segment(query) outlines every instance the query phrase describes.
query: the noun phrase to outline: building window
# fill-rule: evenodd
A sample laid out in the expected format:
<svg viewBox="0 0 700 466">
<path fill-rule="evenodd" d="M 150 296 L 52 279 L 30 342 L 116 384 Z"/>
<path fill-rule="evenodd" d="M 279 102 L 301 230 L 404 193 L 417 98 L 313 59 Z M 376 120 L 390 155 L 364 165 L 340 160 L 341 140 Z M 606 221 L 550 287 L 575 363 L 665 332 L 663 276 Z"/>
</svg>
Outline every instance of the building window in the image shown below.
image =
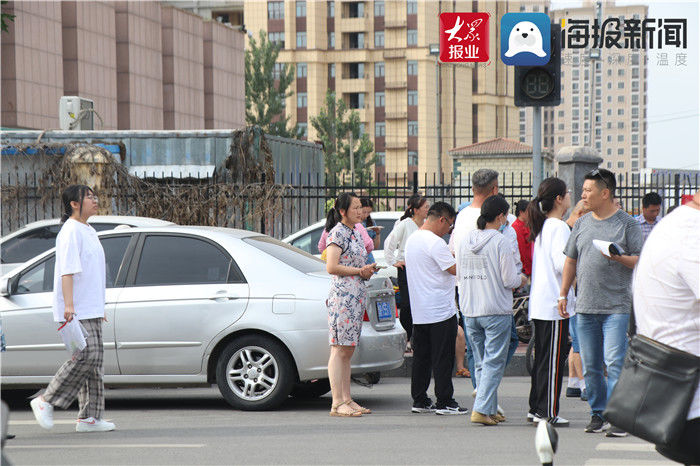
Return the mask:
<svg viewBox="0 0 700 466">
<path fill-rule="evenodd" d="M 557 127 L 557 128 L 559 131 L 563 131 L 565 127 L 564 123 L 559 123 Z"/>
<path fill-rule="evenodd" d="M 407 98 L 408 102 L 408 106 L 417 106 L 418 104 L 418 91 L 414 90 L 410 90 L 409 89 Z"/>
<path fill-rule="evenodd" d="M 619 161 L 617 164 L 617 168 L 624 168 L 624 166 L 625 166 L 623 161 Z"/>
<path fill-rule="evenodd" d="M 610 82 L 607 83 L 607 88 L 610 89 L 612 89 L 612 83 Z"/>
<path fill-rule="evenodd" d="M 275 63 L 273 67 L 273 79 L 277 80 L 281 78 L 280 77 L 284 69 L 285 65 L 284 63 Z"/>
<path fill-rule="evenodd" d="M 374 16 L 378 16 L 381 17 L 385 16 L 385 4 L 383 0 L 381 1 L 375 1 L 374 4 Z"/>
<path fill-rule="evenodd" d="M 607 102 L 610 103 L 612 102 L 612 97 L 613 96 L 609 95 L 607 97 Z"/>
<path fill-rule="evenodd" d="M 296 35 L 296 44 L 297 48 L 306 48 L 307 44 L 307 33 L 305 32 L 297 32 Z"/>
<path fill-rule="evenodd" d="M 612 135 L 607 135 L 607 142 L 612 142 Z"/>
<path fill-rule="evenodd" d="M 407 74 L 410 76 L 417 76 L 418 72 L 418 62 L 414 60 L 408 60 L 407 63 Z"/>
<path fill-rule="evenodd" d="M 635 133 L 631 135 L 631 140 L 633 144 L 637 144 L 639 140 L 639 136 L 638 133 Z"/>
<path fill-rule="evenodd" d="M 618 70 L 618 76 L 621 77 L 625 75 L 625 72 L 624 68 L 622 68 Z"/>
<path fill-rule="evenodd" d="M 578 106 L 579 104 L 579 97 L 577 96 L 573 96 L 572 99 L 572 105 L 574 106 Z"/>
<path fill-rule="evenodd" d="M 639 150 L 638 147 L 632 147 L 631 152 L 631 153 L 634 158 L 638 157 Z"/>
<path fill-rule="evenodd" d="M 386 126 L 385 122 L 376 122 L 375 125 L 375 137 L 384 137 L 386 134 Z"/>
<path fill-rule="evenodd" d="M 385 166 L 386 162 L 385 157 L 385 152 L 377 152 L 375 153 L 376 157 L 376 165 L 379 166 Z"/>
<path fill-rule="evenodd" d="M 284 19 L 284 1 L 276 1 L 274 2 L 268 2 L 268 19 Z"/>
<path fill-rule="evenodd" d="M 612 115 L 612 109 L 607 109 L 607 115 L 610 116 Z"/>
<path fill-rule="evenodd" d="M 375 107 L 385 107 L 385 93 L 383 92 L 375 92 Z"/>
<path fill-rule="evenodd" d="M 520 123 L 519 127 L 520 133 L 524 133 L 526 129 L 526 124 L 524 123 Z"/>
<path fill-rule="evenodd" d="M 613 70 L 609 69 L 607 71 L 607 76 L 610 76 L 608 77 L 612 76 L 612 71 Z"/>
<path fill-rule="evenodd" d="M 632 161 L 631 164 L 632 169 L 638 169 L 638 165 L 639 165 L 638 161 Z"/>
<path fill-rule="evenodd" d="M 558 111 L 558 116 L 559 118 L 563 118 L 564 116 L 564 112 L 565 111 L 562 110 Z"/>
<path fill-rule="evenodd" d="M 334 32 L 330 32 L 328 35 L 328 42 L 330 50 L 335 48 L 335 34 Z"/>
<path fill-rule="evenodd" d="M 307 92 L 297 93 L 297 107 L 300 108 L 306 108 L 307 106 Z"/>
<path fill-rule="evenodd" d="M 637 81 L 632 81 L 632 91 L 639 91 L 639 82 Z"/>
<path fill-rule="evenodd" d="M 618 103 L 624 103 L 624 95 L 620 95 L 619 97 L 618 95 Z"/>
<path fill-rule="evenodd" d="M 297 78 L 306 78 L 307 76 L 307 64 L 305 63 L 298 63 L 297 66 Z"/>
<path fill-rule="evenodd" d="M 408 29 L 407 32 L 407 45 L 410 46 L 416 46 L 418 43 L 418 33 L 417 29 Z"/>
<path fill-rule="evenodd" d="M 617 136 L 617 141 L 620 142 L 624 142 L 624 134 L 622 134 Z"/>
<path fill-rule="evenodd" d="M 335 2 L 333 1 L 329 1 L 327 5 L 327 13 L 328 17 L 332 17 L 331 18 L 335 16 Z"/>
<path fill-rule="evenodd" d="M 562 136 L 558 136 L 557 141 L 559 144 L 563 144 L 564 142 L 564 137 Z"/>
<path fill-rule="evenodd" d="M 365 6 L 363 2 L 353 2 L 348 4 L 348 18 L 359 18 L 364 17 L 364 6 Z"/>
<path fill-rule="evenodd" d="M 618 129 L 624 129 L 624 122 L 618 122 Z"/>
<path fill-rule="evenodd" d="M 408 135 L 411 136 L 418 136 L 418 122 L 416 121 L 408 121 Z"/>
<path fill-rule="evenodd" d="M 383 48 L 385 44 L 385 39 L 384 32 L 382 31 L 375 31 L 374 34 L 374 46 L 377 48 Z"/>
<path fill-rule="evenodd" d="M 631 57 L 631 61 L 632 65 L 639 65 L 640 61 L 640 57 L 639 54 L 632 54 Z"/>
<path fill-rule="evenodd" d="M 328 65 L 328 69 L 329 77 L 331 78 L 335 78 L 336 74 L 335 64 L 334 63 Z"/>
<path fill-rule="evenodd" d="M 272 43 L 279 45 L 282 50 L 285 46 L 285 33 L 283 32 L 271 32 L 268 36 L 268 40 Z"/>
<path fill-rule="evenodd" d="M 573 109 L 572 112 L 572 116 L 574 119 L 578 119 L 579 117 L 579 110 L 577 109 Z"/>
<path fill-rule="evenodd" d="M 418 152 L 416 151 L 408 151 L 408 165 L 411 166 L 417 166 L 418 164 Z"/>
<path fill-rule="evenodd" d="M 579 86 L 577 82 L 573 82 L 572 85 L 572 91 L 576 92 L 577 91 L 579 90 Z"/>
<path fill-rule="evenodd" d="M 375 74 L 374 72 L 375 77 L 384 77 L 385 75 L 385 63 L 383 62 L 376 62 L 374 66 L 374 68 Z"/>
<path fill-rule="evenodd" d="M 619 148 L 617 152 L 618 155 L 624 155 L 624 150 L 623 148 Z"/>
<path fill-rule="evenodd" d="M 572 125 L 572 131 L 577 132 L 579 131 L 579 123 L 577 122 L 573 122 Z"/>
<path fill-rule="evenodd" d="M 360 136 L 364 135 L 366 132 L 365 123 L 360 123 L 359 128 L 359 132 Z"/>
<path fill-rule="evenodd" d="M 302 137 L 307 138 L 308 136 L 308 124 L 306 123 L 298 123 L 298 127 L 302 132 Z"/>
<path fill-rule="evenodd" d="M 296 17 L 306 17 L 306 1 L 304 0 L 297 0 L 296 3 Z"/>
<path fill-rule="evenodd" d="M 631 99 L 631 104 L 634 105 L 638 105 L 639 103 L 639 95 L 637 94 L 632 94 Z"/>
<path fill-rule="evenodd" d="M 365 107 L 365 93 L 349 93 L 349 108 L 354 109 L 361 109 Z"/>
<path fill-rule="evenodd" d="M 417 14 L 417 8 L 418 4 L 417 0 L 408 0 L 407 3 L 407 13 L 408 15 Z"/>
<path fill-rule="evenodd" d="M 578 69 L 574 69 L 572 72 L 572 79 L 574 80 L 578 80 L 579 78 L 579 71 Z"/>
<path fill-rule="evenodd" d="M 638 130 L 639 122 L 634 120 L 631 123 L 631 127 L 633 131 L 634 131 Z"/>
<path fill-rule="evenodd" d="M 618 89 L 624 89 L 624 82 L 620 81 L 622 82 L 618 82 Z"/>
<path fill-rule="evenodd" d="M 578 145 L 579 143 L 579 136 L 577 135 L 573 135 L 572 138 L 572 145 Z"/>
<path fill-rule="evenodd" d="M 607 167 L 608 169 L 612 168 L 612 162 L 607 162 Z M 608 149 L 608 155 L 610 155 L 610 149 Z"/>
</svg>

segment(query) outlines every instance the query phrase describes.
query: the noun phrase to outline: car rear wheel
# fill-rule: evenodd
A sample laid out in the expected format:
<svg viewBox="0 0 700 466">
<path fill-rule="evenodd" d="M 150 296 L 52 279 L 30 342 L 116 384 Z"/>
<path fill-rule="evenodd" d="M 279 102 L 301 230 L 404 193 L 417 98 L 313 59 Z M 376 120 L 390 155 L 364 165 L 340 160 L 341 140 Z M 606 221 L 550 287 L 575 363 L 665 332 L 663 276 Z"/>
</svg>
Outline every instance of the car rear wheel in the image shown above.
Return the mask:
<svg viewBox="0 0 700 466">
<path fill-rule="evenodd" d="M 291 393 L 292 397 L 300 399 L 313 399 L 321 397 L 330 391 L 330 383 L 329 379 L 325 378 L 312 381 L 296 383 Z"/>
<path fill-rule="evenodd" d="M 268 337 L 253 335 L 249 335 L 237 339 L 228 344 L 219 357 L 216 374 L 219 390 L 228 403 L 236 409 L 247 410 L 267 410 L 276 408 L 281 405 L 291 392 L 294 381 L 294 362 L 285 348 L 278 342 Z"/>
</svg>

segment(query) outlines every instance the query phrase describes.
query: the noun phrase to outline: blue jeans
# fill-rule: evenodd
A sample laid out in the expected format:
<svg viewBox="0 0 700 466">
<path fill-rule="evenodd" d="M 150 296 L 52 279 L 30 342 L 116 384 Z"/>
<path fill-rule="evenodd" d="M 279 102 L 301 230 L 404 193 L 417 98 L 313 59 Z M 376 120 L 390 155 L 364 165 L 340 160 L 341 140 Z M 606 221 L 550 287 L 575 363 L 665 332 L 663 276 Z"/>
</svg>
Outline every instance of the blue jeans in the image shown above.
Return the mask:
<svg viewBox="0 0 700 466">
<path fill-rule="evenodd" d="M 466 317 L 464 317 L 460 323 L 464 331 L 466 343 L 466 347 L 467 367 L 471 374 L 470 380 L 474 389 L 476 388 L 476 380 L 474 375 L 475 371 L 474 358 L 470 340 L 466 328 Z"/>
<path fill-rule="evenodd" d="M 479 317 L 467 317 L 465 320 L 475 364 L 475 372 L 472 372 L 472 379 L 476 381 L 477 387 L 477 395 L 474 403 L 473 410 L 486 415 L 495 415 L 497 411 L 497 391 L 504 373 L 509 345 L 511 329 L 512 315 L 492 315 Z"/>
<path fill-rule="evenodd" d="M 519 344 L 519 341 L 514 317 L 511 317 L 512 324 L 511 325 L 511 332 L 509 345 L 506 362 L 506 366 L 509 364 Z"/>
<path fill-rule="evenodd" d="M 621 372 L 627 347 L 627 338 L 626 333 L 629 321 L 629 314 L 593 314 L 577 313 L 577 333 L 584 370 L 584 376 L 588 398 L 588 402 L 591 408 L 591 414 L 602 416 L 603 411 Z M 607 385 L 604 375 L 604 365 L 607 366 Z"/>
</svg>

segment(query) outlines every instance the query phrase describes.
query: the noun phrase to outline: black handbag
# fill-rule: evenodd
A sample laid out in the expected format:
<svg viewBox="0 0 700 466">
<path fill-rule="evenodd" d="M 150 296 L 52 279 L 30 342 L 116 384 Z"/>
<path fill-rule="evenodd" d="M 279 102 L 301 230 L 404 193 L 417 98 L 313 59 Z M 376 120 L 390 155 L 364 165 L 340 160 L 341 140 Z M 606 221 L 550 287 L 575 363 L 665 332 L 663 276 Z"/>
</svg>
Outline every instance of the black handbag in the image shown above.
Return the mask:
<svg viewBox="0 0 700 466">
<path fill-rule="evenodd" d="M 658 445 L 669 446 L 675 442 L 685 427 L 687 415 L 700 379 L 700 358 L 692 354 L 677 349 L 636 333 L 633 310 L 630 319 L 630 330 L 631 338 L 621 373 L 605 409 L 603 414 L 606 420 L 615 426 L 637 437 Z"/>
</svg>

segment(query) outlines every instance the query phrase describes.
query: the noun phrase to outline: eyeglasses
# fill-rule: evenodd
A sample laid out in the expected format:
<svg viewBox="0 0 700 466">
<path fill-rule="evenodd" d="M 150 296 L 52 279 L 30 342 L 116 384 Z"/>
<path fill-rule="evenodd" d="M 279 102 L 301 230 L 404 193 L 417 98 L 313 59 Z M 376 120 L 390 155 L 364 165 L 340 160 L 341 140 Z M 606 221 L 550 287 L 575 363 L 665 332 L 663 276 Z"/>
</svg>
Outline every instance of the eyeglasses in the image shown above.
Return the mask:
<svg viewBox="0 0 700 466">
<path fill-rule="evenodd" d="M 448 222 L 450 226 L 448 231 L 452 231 L 454 227 L 455 221 L 450 222 L 446 217 L 442 216 L 441 219 L 443 219 L 447 222 Z"/>
<path fill-rule="evenodd" d="M 593 170 L 587 174 L 587 176 L 592 177 L 596 177 L 602 181 L 605 184 L 606 188 L 610 190 L 610 187 L 608 183 L 601 173 L 600 173 L 599 169 L 595 169 Z"/>
<path fill-rule="evenodd" d="M 95 202 L 98 202 L 98 196 L 94 195 L 87 195 L 84 197 Z"/>
</svg>

